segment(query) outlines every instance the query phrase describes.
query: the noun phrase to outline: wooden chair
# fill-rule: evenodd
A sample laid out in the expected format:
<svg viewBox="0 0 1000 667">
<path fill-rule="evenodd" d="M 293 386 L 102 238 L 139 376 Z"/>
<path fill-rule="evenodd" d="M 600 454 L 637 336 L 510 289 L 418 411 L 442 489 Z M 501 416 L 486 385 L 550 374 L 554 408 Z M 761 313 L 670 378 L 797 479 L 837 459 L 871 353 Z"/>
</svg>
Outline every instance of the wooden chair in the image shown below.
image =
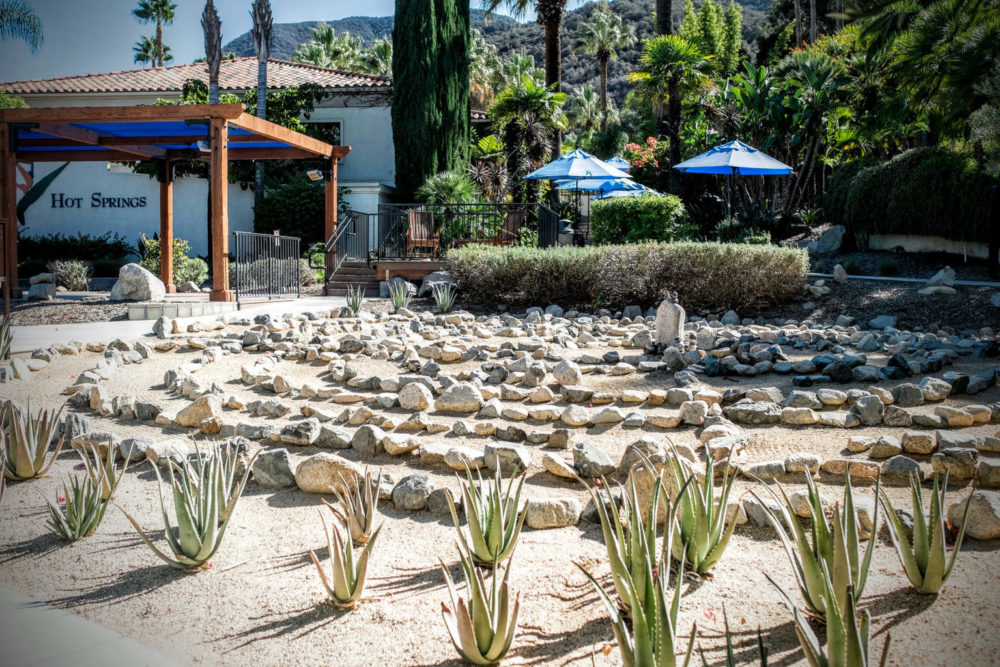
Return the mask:
<svg viewBox="0 0 1000 667">
<path fill-rule="evenodd" d="M 491 242 L 495 245 L 501 246 L 510 245 L 514 245 L 518 242 L 520 229 L 526 219 L 527 211 L 522 209 L 508 212 L 497 232 L 497 234 Z"/>
<path fill-rule="evenodd" d="M 408 227 L 406 231 L 406 256 L 410 256 L 412 251 L 425 248 L 430 249 L 430 256 L 435 257 L 440 251 L 440 231 L 435 231 L 433 212 L 412 209 L 408 212 Z"/>
</svg>

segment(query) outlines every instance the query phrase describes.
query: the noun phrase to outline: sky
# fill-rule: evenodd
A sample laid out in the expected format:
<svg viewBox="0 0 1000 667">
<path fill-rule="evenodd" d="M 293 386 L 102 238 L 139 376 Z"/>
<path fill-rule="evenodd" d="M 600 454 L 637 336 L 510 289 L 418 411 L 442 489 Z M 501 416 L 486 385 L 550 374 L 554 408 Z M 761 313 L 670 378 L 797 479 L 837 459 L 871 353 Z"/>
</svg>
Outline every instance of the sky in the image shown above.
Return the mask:
<svg viewBox="0 0 1000 667">
<path fill-rule="evenodd" d="M 42 22 L 44 41 L 37 53 L 32 53 L 25 43 L 12 39 L 0 41 L 0 82 L 134 69 L 132 46 L 143 36 L 155 34 L 155 24 L 141 25 L 131 14 L 137 3 L 133 0 L 28 0 Z M 357 15 L 385 16 L 393 13 L 395 0 L 271 0 L 272 12 L 275 23 L 290 23 L 315 20 L 333 20 Z M 204 55 L 203 35 L 199 20 L 205 4 L 202 0 L 173 0 L 177 6 L 175 23 L 164 28 L 164 41 L 171 49 L 174 64 L 188 63 Z M 249 13 L 252 0 L 216 0 L 215 4 L 221 18 L 223 44 L 249 30 L 252 22 Z M 570 9 L 585 4 L 585 0 L 569 0 Z M 479 0 L 472 0 L 473 7 L 479 7 Z"/>
</svg>

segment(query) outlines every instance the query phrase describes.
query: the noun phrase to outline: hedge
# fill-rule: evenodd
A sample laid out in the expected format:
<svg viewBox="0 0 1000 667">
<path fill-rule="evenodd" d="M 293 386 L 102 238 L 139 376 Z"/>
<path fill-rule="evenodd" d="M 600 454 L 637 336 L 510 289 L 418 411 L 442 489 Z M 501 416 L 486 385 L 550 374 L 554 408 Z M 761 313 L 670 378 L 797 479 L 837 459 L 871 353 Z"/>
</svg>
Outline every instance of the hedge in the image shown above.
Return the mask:
<svg viewBox="0 0 1000 667">
<path fill-rule="evenodd" d="M 624 197 L 593 201 L 590 215 L 591 232 L 595 244 L 632 243 L 643 241 L 675 241 L 690 238 L 696 228 L 689 223 L 686 210 L 681 199 L 673 195 L 657 196 L 652 194 L 635 197 Z"/>
<path fill-rule="evenodd" d="M 925 147 L 908 150 L 890 160 L 859 169 L 846 165 L 840 169 L 849 171 L 842 176 L 835 175 L 825 202 L 827 218 L 832 222 L 844 224 L 853 234 L 898 234 L 940 236 L 956 240 L 988 242 L 990 237 L 989 208 L 989 190 L 996 181 L 977 166 L 974 160 L 967 154 L 940 147 Z"/>
<path fill-rule="evenodd" d="M 472 245 L 450 251 L 447 259 L 460 290 L 475 302 L 490 305 L 498 302 L 535 305 L 556 304 L 589 308 L 618 307 L 635 304 L 647 307 L 657 305 L 665 291 L 676 291 L 684 306 L 704 310 L 747 307 L 781 303 L 801 294 L 806 280 L 808 257 L 805 250 L 773 246 L 682 242 L 555 248 L 547 249 Z"/>
</svg>

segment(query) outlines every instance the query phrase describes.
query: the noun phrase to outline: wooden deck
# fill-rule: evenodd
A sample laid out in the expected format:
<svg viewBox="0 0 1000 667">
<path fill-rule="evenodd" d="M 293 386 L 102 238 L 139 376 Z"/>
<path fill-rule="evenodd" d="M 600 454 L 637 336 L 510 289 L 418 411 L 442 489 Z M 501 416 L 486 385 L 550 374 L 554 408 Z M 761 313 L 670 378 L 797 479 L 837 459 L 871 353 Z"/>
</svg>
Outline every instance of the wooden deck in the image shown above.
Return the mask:
<svg viewBox="0 0 1000 667">
<path fill-rule="evenodd" d="M 380 260 L 372 263 L 379 281 L 389 280 L 394 277 L 399 277 L 419 283 L 428 274 L 447 269 L 447 262 L 441 260 L 419 259 L 409 259 L 407 260 Z"/>
</svg>

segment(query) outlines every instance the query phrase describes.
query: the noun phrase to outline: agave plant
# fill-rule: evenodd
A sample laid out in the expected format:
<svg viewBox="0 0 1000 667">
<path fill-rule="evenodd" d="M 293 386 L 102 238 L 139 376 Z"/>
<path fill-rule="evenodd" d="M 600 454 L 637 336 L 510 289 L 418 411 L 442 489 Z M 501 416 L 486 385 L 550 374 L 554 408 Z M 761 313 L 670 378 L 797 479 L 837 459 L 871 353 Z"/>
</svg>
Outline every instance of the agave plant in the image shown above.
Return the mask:
<svg viewBox="0 0 1000 667">
<path fill-rule="evenodd" d="M 875 545 L 878 528 L 878 502 L 874 509 L 872 537 L 863 551 L 860 545 L 860 523 L 854 503 L 852 486 L 849 473 L 844 488 L 843 508 L 835 506 L 832 519 L 832 528 L 827 524 L 820 496 L 810 476 L 806 474 L 813 541 L 810 543 L 783 488 L 778 487 L 784 503 L 779 503 L 780 518 L 764 504 L 766 514 L 780 538 L 791 563 L 800 591 L 810 613 L 823 619 L 829 612 L 828 603 L 835 598 L 839 607 L 838 613 L 843 614 L 847 600 L 847 588 L 851 587 L 855 595 L 860 596 L 864 589 Z M 836 593 L 833 599 L 826 594 L 828 586 Z M 778 496 L 770 487 L 764 486 L 777 500 Z M 875 493 L 877 498 L 881 489 L 877 483 Z"/>
<path fill-rule="evenodd" d="M 471 471 L 466 467 L 467 483 L 462 483 L 463 504 L 468 524 L 468 538 L 461 528 L 456 508 L 450 494 L 446 495 L 452 517 L 462 545 L 469 553 L 474 563 L 479 566 L 495 567 L 509 557 L 515 546 L 525 519 L 525 513 L 521 511 L 520 500 L 524 479 L 522 474 L 515 490 L 513 477 L 505 487 L 499 469 L 487 483 L 477 470 L 478 484 L 474 483 Z"/>
<path fill-rule="evenodd" d="M 346 290 L 346 304 L 356 317 L 360 311 L 364 300 L 364 288 L 362 285 L 352 284 L 348 284 Z"/>
<path fill-rule="evenodd" d="M 214 459 L 218 459 L 219 473 L 215 480 L 215 497 L 218 508 L 219 523 L 223 521 L 228 500 L 231 496 L 237 479 L 237 471 L 239 467 L 239 459 L 240 453 L 238 447 L 227 445 L 221 445 L 213 448 L 210 452 L 206 452 L 204 456 L 210 456 Z M 199 451 L 198 458 L 203 457 Z"/>
<path fill-rule="evenodd" d="M 453 308 L 456 298 L 454 285 L 450 283 L 436 283 L 432 285 L 432 293 L 436 308 L 438 313 L 445 314 L 449 313 Z"/>
<path fill-rule="evenodd" d="M 162 492 L 162 480 L 158 467 L 152 466 L 157 479 L 166 538 L 173 558 L 157 548 L 139 525 L 127 512 L 123 512 L 152 551 L 170 565 L 179 569 L 194 571 L 204 568 L 220 546 L 236 505 L 245 487 L 253 462 L 252 458 L 242 477 L 234 486 L 223 505 L 216 496 L 224 486 L 222 482 L 224 463 L 219 447 L 215 446 L 207 455 L 198 454 L 193 461 L 187 460 L 181 465 L 168 461 L 168 471 L 173 498 L 177 525 L 176 534 L 168 516 Z"/>
<path fill-rule="evenodd" d="M 943 484 L 939 487 L 937 475 L 934 479 L 929 511 L 925 512 L 921 499 L 921 485 L 913 475 L 910 479 L 913 503 L 913 540 L 908 539 L 905 529 L 887 496 L 883 491 L 880 498 L 887 516 L 890 535 L 905 573 L 916 590 L 925 594 L 936 595 L 950 576 L 963 542 L 969 509 L 972 503 L 967 503 L 961 526 L 950 557 L 947 554 L 945 518 L 942 510 L 945 506 L 945 492 L 948 477 L 946 473 Z"/>
<path fill-rule="evenodd" d="M 67 541 L 74 541 L 94 533 L 103 518 L 110 500 L 103 497 L 101 480 L 95 482 L 88 474 L 87 476 L 73 476 L 69 482 L 63 482 L 62 495 L 55 504 L 46 497 L 50 518 L 48 524 L 51 529 Z"/>
<path fill-rule="evenodd" d="M 654 549 L 643 552 L 637 564 L 644 570 L 641 577 L 622 577 L 626 597 L 619 596 L 630 611 L 630 619 L 620 612 L 615 601 L 586 569 L 577 564 L 594 586 L 612 621 L 613 629 L 621 654 L 621 662 L 626 667 L 653 665 L 663 667 L 687 666 L 691 659 L 697 634 L 697 623 L 693 624 L 688 645 L 682 660 L 678 661 L 675 651 L 679 644 L 677 624 L 681 598 L 681 586 L 683 575 L 683 564 L 672 594 L 668 592 L 670 585 L 670 564 L 668 554 L 672 552 L 673 531 L 664 530 L 664 548 L 658 561 Z M 673 511 L 668 505 L 668 515 Z"/>
<path fill-rule="evenodd" d="M 25 409 L 8 399 L 0 407 L 0 418 L 2 429 L 3 467 L 4 477 L 17 481 L 44 476 L 56 459 L 61 450 L 64 438 L 60 438 L 53 453 L 49 456 L 48 449 L 60 417 L 61 409 L 53 412 L 44 409 L 33 415 L 29 404 Z"/>
<path fill-rule="evenodd" d="M 98 449 L 92 446 L 88 447 L 85 452 L 80 452 L 88 476 L 94 484 L 100 487 L 102 494 L 102 499 L 106 501 L 111 498 L 128 466 L 134 447 L 134 443 L 125 457 L 121 470 L 117 466 L 114 447 L 109 445 L 103 462 Z"/>
<path fill-rule="evenodd" d="M 6 316 L 0 316 L 0 359 L 7 359 L 13 342 L 13 334 L 9 318 Z"/>
<path fill-rule="evenodd" d="M 330 486 L 340 502 L 340 507 L 332 505 L 325 500 L 323 501 L 333 514 L 343 521 L 350 533 L 354 545 L 364 545 L 371 539 L 378 502 L 381 483 L 381 472 L 377 482 L 373 482 L 371 474 L 366 467 L 365 476 L 360 483 L 356 477 L 350 483 L 341 476 L 342 486 Z"/>
<path fill-rule="evenodd" d="M 323 520 L 324 531 L 326 534 L 331 561 L 332 577 L 332 585 L 317 558 L 314 551 L 310 550 L 310 556 L 320 575 L 323 584 L 331 600 L 338 608 L 350 609 L 355 607 L 363 594 L 371 552 L 381 528 L 376 529 L 357 557 L 350 539 L 343 539 L 337 521 L 333 520 L 329 530 Z"/>
<path fill-rule="evenodd" d="M 737 667 L 735 653 L 727 614 L 724 607 L 723 612 L 724 624 L 725 628 L 726 652 L 725 663 L 726 667 Z M 760 628 L 758 628 L 757 637 L 757 642 L 758 664 L 762 667 L 767 667 L 767 660 L 769 652 L 764 643 L 762 634 Z M 710 667 L 707 660 L 703 649 L 699 645 L 699 650 L 703 667 Z"/>
<path fill-rule="evenodd" d="M 673 557 L 680 561 L 682 554 L 686 556 L 685 566 L 698 575 L 706 574 L 721 558 L 730 540 L 736 525 L 735 519 L 726 527 L 727 504 L 735 477 L 730 471 L 730 459 L 726 460 L 723 473 L 722 488 L 719 498 L 715 498 L 714 475 L 714 463 L 711 456 L 706 457 L 706 466 L 704 479 L 700 484 L 694 474 L 686 472 L 675 449 L 671 448 L 671 454 L 668 458 L 670 469 L 674 479 L 675 488 L 684 489 L 676 498 L 676 520 L 674 524 Z M 665 497 L 667 492 L 661 487 L 661 494 Z"/>
<path fill-rule="evenodd" d="M 442 602 L 442 614 L 452 642 L 464 661 L 477 665 L 496 665 L 503 659 L 510 647 L 516 632 L 519 609 L 519 593 L 515 597 L 512 609 L 510 605 L 510 594 L 508 582 L 511 566 L 509 561 L 505 568 L 498 565 L 492 572 L 490 584 L 486 583 L 483 572 L 475 567 L 471 553 L 468 557 L 460 547 L 460 560 L 466 583 L 466 597 L 460 596 L 446 567 L 441 564 L 451 600 L 451 607 Z"/>
<path fill-rule="evenodd" d="M 393 280 L 388 283 L 388 291 L 391 302 L 395 312 L 397 312 L 402 309 L 408 307 L 412 299 L 410 291 L 410 285 L 407 281 L 401 280 Z"/>
<path fill-rule="evenodd" d="M 823 579 L 826 584 L 825 596 L 827 596 L 829 610 L 826 617 L 827 644 L 825 653 L 807 618 L 797 609 L 788 596 L 774 581 L 768 578 L 778 591 L 787 607 L 792 611 L 796 632 L 803 652 L 810 667 L 866 667 L 876 664 L 869 659 L 869 643 L 870 617 L 867 611 L 858 613 L 856 606 L 856 596 L 853 586 L 848 585 L 845 590 L 843 609 L 836 603 L 838 596 L 832 585 L 832 579 L 824 561 L 822 568 L 827 572 Z M 878 666 L 883 667 L 887 660 L 891 637 L 887 636 Z"/>
</svg>

